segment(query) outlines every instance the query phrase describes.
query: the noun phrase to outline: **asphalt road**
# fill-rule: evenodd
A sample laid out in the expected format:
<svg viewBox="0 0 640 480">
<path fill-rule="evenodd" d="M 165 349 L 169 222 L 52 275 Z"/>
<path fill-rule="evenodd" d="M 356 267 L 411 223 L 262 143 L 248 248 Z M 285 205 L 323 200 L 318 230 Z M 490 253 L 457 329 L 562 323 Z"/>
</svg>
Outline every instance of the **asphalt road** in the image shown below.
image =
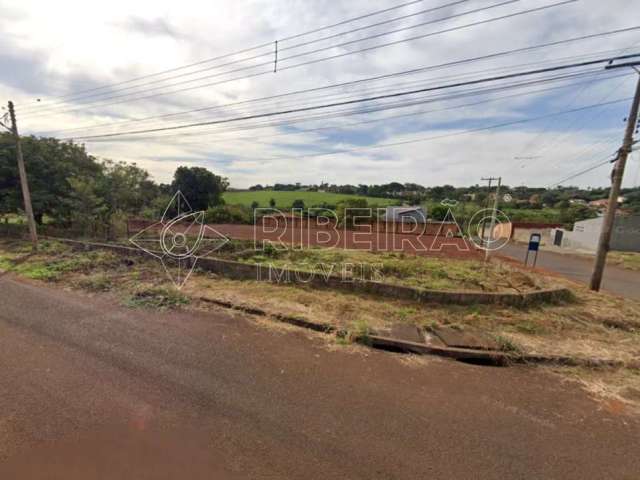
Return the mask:
<svg viewBox="0 0 640 480">
<path fill-rule="evenodd" d="M 0 478 L 94 479 L 98 478 L 273 479 L 534 479 L 638 479 L 640 420 L 605 404 L 595 402 L 576 386 L 535 369 L 473 366 L 427 356 L 421 363 L 403 355 L 358 348 L 328 347 L 326 340 L 303 331 L 261 326 L 251 319 L 214 312 L 161 313 L 120 308 L 108 297 L 91 298 L 83 294 L 28 284 L 6 277 L 0 280 Z"/>
<path fill-rule="evenodd" d="M 573 255 L 540 250 L 538 256 L 536 267 L 557 273 L 571 280 L 589 284 L 593 266 L 593 259 L 585 258 Z M 628 298 L 640 300 L 640 272 L 636 272 L 609 265 L 607 264 L 603 278 L 602 289 L 609 292 Z M 524 261 L 527 250 L 527 245 L 511 243 L 496 252 L 501 255 L 505 255 L 520 261 Z M 530 255 L 529 263 L 534 259 Z"/>
</svg>

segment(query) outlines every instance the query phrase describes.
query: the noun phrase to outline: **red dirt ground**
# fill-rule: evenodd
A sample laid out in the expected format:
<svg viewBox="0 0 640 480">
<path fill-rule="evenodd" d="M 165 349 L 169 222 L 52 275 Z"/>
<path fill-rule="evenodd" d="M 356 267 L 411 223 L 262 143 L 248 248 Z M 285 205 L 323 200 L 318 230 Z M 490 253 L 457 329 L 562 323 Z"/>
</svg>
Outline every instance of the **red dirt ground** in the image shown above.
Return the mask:
<svg viewBox="0 0 640 480">
<path fill-rule="evenodd" d="M 229 224 L 210 224 L 209 227 L 230 238 L 241 240 L 265 240 L 287 244 L 381 251 L 393 251 L 402 252 L 424 256 L 447 257 L 466 259 L 477 259 L 481 257 L 482 252 L 469 241 L 461 238 L 447 238 L 443 236 L 404 234 L 385 232 L 372 232 L 343 229 L 332 230 L 322 229 L 282 228 L 274 229 L 260 226 Z"/>
</svg>

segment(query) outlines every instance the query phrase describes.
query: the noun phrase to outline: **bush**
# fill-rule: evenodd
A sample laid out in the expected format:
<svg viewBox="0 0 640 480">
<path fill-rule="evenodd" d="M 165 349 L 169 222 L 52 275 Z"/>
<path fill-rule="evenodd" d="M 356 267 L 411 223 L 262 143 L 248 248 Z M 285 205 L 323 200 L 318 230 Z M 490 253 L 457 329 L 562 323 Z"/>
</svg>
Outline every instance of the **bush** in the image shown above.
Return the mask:
<svg viewBox="0 0 640 480">
<path fill-rule="evenodd" d="M 251 209 L 241 205 L 226 205 L 222 206 L 210 207 L 205 214 L 205 221 L 208 223 L 238 223 L 251 224 L 253 221 L 253 212 Z"/>
<path fill-rule="evenodd" d="M 347 200 L 340 201 L 337 206 L 337 215 L 339 224 L 344 225 L 353 226 L 355 222 L 356 217 L 372 217 L 372 212 L 367 203 L 367 199 L 345 199 Z M 360 218 L 360 222 L 362 222 L 362 218 Z"/>
</svg>

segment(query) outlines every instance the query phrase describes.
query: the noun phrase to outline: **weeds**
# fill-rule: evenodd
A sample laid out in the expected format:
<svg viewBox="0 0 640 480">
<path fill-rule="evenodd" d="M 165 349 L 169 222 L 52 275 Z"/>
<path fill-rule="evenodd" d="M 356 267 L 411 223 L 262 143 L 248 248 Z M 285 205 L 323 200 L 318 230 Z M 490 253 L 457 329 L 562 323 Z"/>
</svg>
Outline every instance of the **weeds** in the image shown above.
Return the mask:
<svg viewBox="0 0 640 480">
<path fill-rule="evenodd" d="M 139 289 L 125 301 L 126 305 L 133 308 L 145 307 L 147 308 L 172 309 L 190 303 L 190 299 L 176 289 L 171 287 L 157 286 L 152 286 L 148 287 L 143 287 Z"/>
<path fill-rule="evenodd" d="M 367 321 L 360 319 L 353 322 L 352 328 L 350 334 L 351 339 L 357 339 L 362 343 L 369 345 L 371 344 L 371 340 L 372 330 Z"/>
<path fill-rule="evenodd" d="M 103 273 L 96 273 L 98 274 L 89 275 L 82 278 L 78 280 L 78 285 L 82 288 L 86 290 L 97 292 L 103 291 L 102 292 L 111 290 L 113 286 L 111 279 L 107 274 Z"/>
<path fill-rule="evenodd" d="M 522 353 L 522 349 L 514 342 L 510 339 L 504 336 L 500 335 L 496 335 L 495 338 L 496 342 L 498 345 L 500 350 L 506 352 L 519 354 Z"/>
</svg>

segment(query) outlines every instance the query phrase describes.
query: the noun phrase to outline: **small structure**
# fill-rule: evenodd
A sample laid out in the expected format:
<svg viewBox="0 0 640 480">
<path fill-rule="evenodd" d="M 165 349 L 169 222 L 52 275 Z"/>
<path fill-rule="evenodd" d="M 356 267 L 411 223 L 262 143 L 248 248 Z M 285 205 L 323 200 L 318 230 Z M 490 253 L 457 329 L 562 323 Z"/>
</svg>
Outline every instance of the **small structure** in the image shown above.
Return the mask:
<svg viewBox="0 0 640 480">
<path fill-rule="evenodd" d="M 608 199 L 600 199 L 592 201 L 591 200 L 588 204 L 590 208 L 591 207 L 598 210 L 605 210 L 608 206 Z"/>
<path fill-rule="evenodd" d="M 604 217 L 597 218 L 580 221 L 575 223 L 572 231 L 568 231 L 560 228 L 553 229 L 551 233 L 554 245 L 577 250 L 582 250 L 593 252 L 597 250 L 600 234 L 603 225 Z M 633 215 L 629 216 L 615 216 L 614 224 L 610 246 L 611 250 L 635 252 L 640 252 L 640 215 Z"/>
<path fill-rule="evenodd" d="M 427 214 L 421 206 L 410 206 L 408 207 L 387 207 L 383 219 L 386 222 L 392 222 L 396 223 L 409 222 L 421 224 L 427 223 Z"/>
<path fill-rule="evenodd" d="M 552 230 L 563 226 L 559 223 L 525 222 L 511 222 L 497 225 L 496 225 L 493 232 L 493 238 L 508 238 L 514 241 L 528 243 L 532 234 L 539 234 L 541 237 L 540 245 L 548 245 L 551 241 L 551 234 Z"/>
</svg>

